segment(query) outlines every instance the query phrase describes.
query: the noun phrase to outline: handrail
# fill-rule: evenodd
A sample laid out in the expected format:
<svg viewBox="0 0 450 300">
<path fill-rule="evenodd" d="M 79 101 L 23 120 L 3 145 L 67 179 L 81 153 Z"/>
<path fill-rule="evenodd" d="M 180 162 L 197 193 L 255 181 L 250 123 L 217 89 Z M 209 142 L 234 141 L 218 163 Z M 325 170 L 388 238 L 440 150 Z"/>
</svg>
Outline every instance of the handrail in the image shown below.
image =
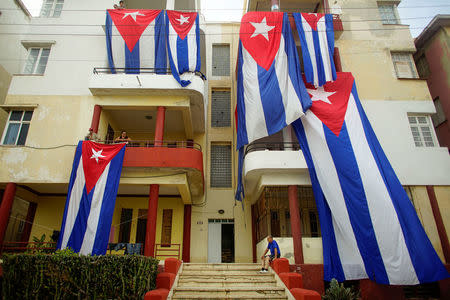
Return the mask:
<svg viewBox="0 0 450 300">
<path fill-rule="evenodd" d="M 167 140 L 165 141 L 143 140 L 132 140 L 126 143 L 128 147 L 133 147 L 156 148 L 185 148 L 198 150 L 202 152 L 202 148 L 200 144 L 192 141 L 171 141 Z M 114 142 L 114 140 L 92 140 L 98 143 L 111 144 L 118 144 L 122 142 Z"/>
<path fill-rule="evenodd" d="M 0 252 L 5 253 L 19 253 L 24 252 L 28 250 L 42 250 L 46 252 L 52 252 L 56 250 L 56 242 L 22 242 L 11 241 L 7 242 L 4 242 L 0 250 Z"/>
<path fill-rule="evenodd" d="M 163 75 L 172 74 L 171 69 L 167 68 L 129 68 L 131 67 L 123 68 L 114 68 L 115 72 L 112 72 L 112 68 L 106 67 L 94 67 L 93 72 L 95 74 L 118 74 L 116 73 L 123 74 L 158 74 Z M 195 75 L 199 76 L 202 80 L 206 80 L 206 77 L 202 72 L 198 71 L 194 71 Z"/>
<path fill-rule="evenodd" d="M 301 149 L 300 146 L 298 142 L 254 142 L 250 144 L 246 147 L 246 148 L 244 156 L 245 156 L 249 153 L 257 151 L 285 151 L 283 150 L 297 151 Z"/>
</svg>

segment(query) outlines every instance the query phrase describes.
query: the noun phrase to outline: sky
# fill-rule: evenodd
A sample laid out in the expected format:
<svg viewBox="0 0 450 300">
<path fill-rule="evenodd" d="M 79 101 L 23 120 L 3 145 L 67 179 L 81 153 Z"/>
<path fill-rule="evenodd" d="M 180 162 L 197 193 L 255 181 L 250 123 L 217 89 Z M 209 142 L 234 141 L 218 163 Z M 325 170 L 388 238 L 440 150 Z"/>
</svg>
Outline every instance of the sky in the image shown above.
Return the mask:
<svg viewBox="0 0 450 300">
<path fill-rule="evenodd" d="M 429 0 L 425 1 L 421 0 L 402 0 L 398 8 L 398 11 L 403 24 L 410 25 L 410 29 L 413 37 L 418 36 L 436 14 L 450 14 L 450 4 L 449 0 Z M 243 0 L 201 0 L 202 13 L 203 13 L 207 22 L 239 21 L 242 15 L 243 4 Z M 42 0 L 22 0 L 33 16 L 38 16 L 42 4 Z"/>
</svg>

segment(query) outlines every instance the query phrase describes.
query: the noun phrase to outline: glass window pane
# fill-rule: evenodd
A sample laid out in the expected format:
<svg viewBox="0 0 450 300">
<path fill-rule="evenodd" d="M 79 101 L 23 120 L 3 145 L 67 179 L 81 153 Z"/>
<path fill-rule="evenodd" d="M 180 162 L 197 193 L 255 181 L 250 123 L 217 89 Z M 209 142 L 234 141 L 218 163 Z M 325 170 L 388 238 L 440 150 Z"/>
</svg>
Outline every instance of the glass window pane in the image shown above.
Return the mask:
<svg viewBox="0 0 450 300">
<path fill-rule="evenodd" d="M 408 117 L 409 123 L 412 124 L 416 124 L 417 122 L 415 117 Z"/>
<path fill-rule="evenodd" d="M 20 125 L 19 123 L 10 123 L 7 130 L 3 143 L 3 144 L 8 145 L 14 145 L 16 140 Z"/>
<path fill-rule="evenodd" d="M 46 67 L 49 55 L 50 50 L 48 49 L 43 49 L 42 52 L 37 69 L 36 70 L 36 74 L 44 74 Z"/>
<path fill-rule="evenodd" d="M 40 49 L 36 48 L 32 48 L 29 50 L 29 54 L 25 65 L 24 72 L 26 74 L 32 74 L 34 70 L 34 67 L 36 63 L 39 53 Z"/>
<path fill-rule="evenodd" d="M 419 123 L 424 124 L 428 123 L 427 122 L 427 121 L 426 117 L 418 117 L 418 119 Z"/>
<path fill-rule="evenodd" d="M 61 15 L 62 7 L 63 9 L 63 4 L 61 3 L 57 3 L 55 7 L 54 14 L 53 12 L 53 17 L 59 17 Z"/>
<path fill-rule="evenodd" d="M 24 124 L 22 124 L 22 125 L 19 136 L 17 143 L 17 145 L 24 145 L 25 143 L 29 128 L 30 124 L 26 123 Z"/>
<path fill-rule="evenodd" d="M 423 146 L 422 142 L 418 141 L 416 141 L 415 144 L 417 147 L 422 147 Z"/>
<path fill-rule="evenodd" d="M 22 117 L 22 113 L 24 112 L 20 111 L 12 111 L 9 119 L 11 121 L 20 121 Z"/>
<path fill-rule="evenodd" d="M 33 111 L 25 111 L 24 118 L 23 116 L 23 121 L 30 121 L 32 117 L 33 113 Z"/>
<path fill-rule="evenodd" d="M 425 143 L 427 147 L 434 147 L 434 145 L 435 147 L 434 142 L 427 142 Z"/>
</svg>

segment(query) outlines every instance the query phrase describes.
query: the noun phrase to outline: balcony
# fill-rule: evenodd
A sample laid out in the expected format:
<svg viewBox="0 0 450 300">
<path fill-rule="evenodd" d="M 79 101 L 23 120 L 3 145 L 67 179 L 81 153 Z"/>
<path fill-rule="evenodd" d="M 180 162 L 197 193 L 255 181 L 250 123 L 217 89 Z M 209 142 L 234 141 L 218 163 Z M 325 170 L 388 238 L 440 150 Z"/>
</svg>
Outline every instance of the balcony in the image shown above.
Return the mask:
<svg viewBox="0 0 450 300">
<path fill-rule="evenodd" d="M 246 195 L 250 195 L 251 201 L 253 204 L 265 186 L 309 185 L 311 185 L 308 169 L 306 162 L 301 151 L 298 143 L 290 142 L 254 142 L 247 146 L 244 158 L 244 172 Z"/>
</svg>

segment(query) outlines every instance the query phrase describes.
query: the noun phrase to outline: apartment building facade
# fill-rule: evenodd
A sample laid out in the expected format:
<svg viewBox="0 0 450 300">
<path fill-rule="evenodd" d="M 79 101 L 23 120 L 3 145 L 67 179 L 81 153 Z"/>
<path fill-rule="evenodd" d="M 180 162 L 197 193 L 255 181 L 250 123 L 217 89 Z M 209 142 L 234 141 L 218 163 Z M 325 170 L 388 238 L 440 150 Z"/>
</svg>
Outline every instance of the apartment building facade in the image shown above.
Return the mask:
<svg viewBox="0 0 450 300">
<path fill-rule="evenodd" d="M 250 144 L 246 149 L 243 178 L 246 197 L 242 204 L 234 200 L 237 177 L 236 131 L 234 117 L 236 90 L 235 70 L 239 37 L 239 23 L 201 23 L 202 72 L 207 80 L 195 75 L 190 86 L 182 89 L 171 76 L 142 72 L 138 74 L 108 74 L 104 28 L 105 10 L 112 7 L 113 1 L 78 1 L 46 0 L 40 18 L 24 17 L 17 0 L 5 2 L 1 17 L 0 42 L 6 46 L 0 62 L 12 78 L 2 109 L 8 113 L 0 149 L 0 186 L 4 191 L 2 208 L 6 199 L 13 199 L 12 208 L 4 242 L 24 241 L 60 230 L 75 146 L 91 126 L 101 141 L 109 141 L 125 129 L 133 142 L 127 147 L 110 237 L 112 243 L 145 243 L 147 217 L 156 218 L 153 254 L 162 259 L 172 254 L 191 262 L 256 262 L 265 248 L 265 237 L 270 234 L 278 241 L 285 257 L 305 270 L 319 270 L 323 261 L 320 226 L 306 163 L 290 128 Z M 450 160 L 447 149 L 439 145 L 430 119 L 435 110 L 425 81 L 419 80 L 412 56 L 415 48 L 408 26 L 400 23 L 396 7 L 400 1 L 353 0 L 349 1 L 306 0 L 276 1 L 250 0 L 244 2 L 243 11 L 270 11 L 273 4 L 283 12 L 322 12 L 335 14 L 335 62 L 338 70 L 353 73 L 362 103 L 384 150 L 411 199 L 436 251 L 444 262 L 449 263 L 448 235 L 450 228 Z M 126 4 L 129 9 L 159 9 L 200 10 L 200 1 L 157 1 L 127 0 Z M 157 215 L 152 215 L 146 210 L 157 205 Z"/>
</svg>

